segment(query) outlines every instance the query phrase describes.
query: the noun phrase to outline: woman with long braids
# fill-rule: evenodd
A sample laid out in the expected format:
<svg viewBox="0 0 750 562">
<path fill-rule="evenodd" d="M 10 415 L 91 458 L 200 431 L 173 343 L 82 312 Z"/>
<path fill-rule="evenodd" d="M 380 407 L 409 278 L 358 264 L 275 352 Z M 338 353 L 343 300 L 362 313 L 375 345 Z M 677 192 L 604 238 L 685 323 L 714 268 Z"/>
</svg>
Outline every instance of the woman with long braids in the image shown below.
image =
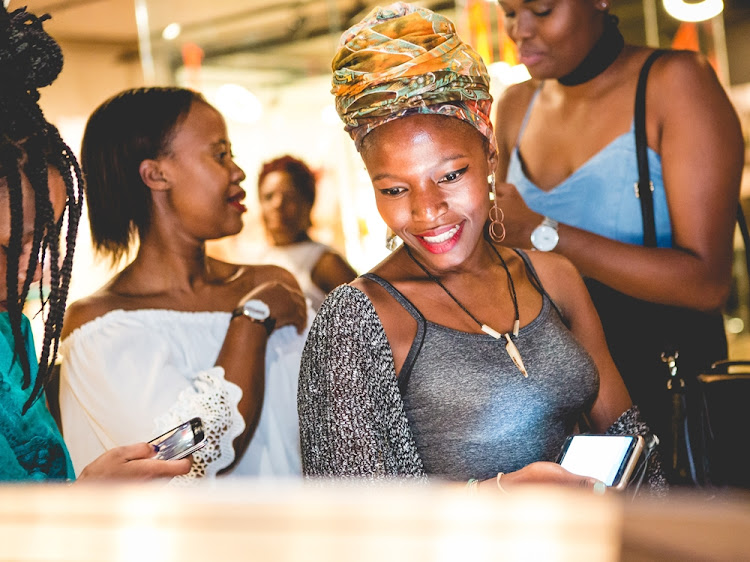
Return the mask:
<svg viewBox="0 0 750 562">
<path fill-rule="evenodd" d="M 451 21 L 428 10 L 401 3 L 375 10 L 344 34 L 333 62 L 333 87 L 337 110 L 360 153 L 372 181 L 379 214 L 404 244 L 367 274 L 331 292 L 314 320 L 303 354 L 298 397 L 304 469 L 307 476 L 438 477 L 497 492 L 524 482 L 550 481 L 592 486 L 591 480 L 572 475 L 553 462 L 580 417 L 586 414 L 595 433 L 647 433 L 607 350 L 601 327 L 580 276 L 569 261 L 552 254 L 515 251 L 495 244 L 503 238 L 503 215 L 493 202 L 497 147 L 490 118 L 489 77 L 480 56 L 458 37 Z M 659 473 L 653 472 L 652 484 L 660 485 Z"/>
<path fill-rule="evenodd" d="M 0 12 L 0 242 L 2 250 L 0 261 L 0 480 L 72 479 L 74 474 L 65 443 L 45 404 L 44 393 L 56 359 L 71 272 L 75 240 L 81 209 L 81 174 L 75 158 L 55 127 L 46 121 L 38 104 L 38 88 L 51 84 L 62 68 L 61 49 L 42 27 L 43 19 L 21 10 L 8 13 L 4 7 Z M 115 477 L 120 478 L 139 478 L 175 476 L 189 471 L 191 461 L 161 461 L 151 459 L 155 452 L 149 444 L 141 443 L 109 450 L 82 470 L 81 478 Z M 40 282 L 44 328 L 41 358 L 37 361 L 29 323 L 22 310 L 33 282 Z M 42 283 L 42 270 L 49 268 L 49 284 Z"/>
</svg>

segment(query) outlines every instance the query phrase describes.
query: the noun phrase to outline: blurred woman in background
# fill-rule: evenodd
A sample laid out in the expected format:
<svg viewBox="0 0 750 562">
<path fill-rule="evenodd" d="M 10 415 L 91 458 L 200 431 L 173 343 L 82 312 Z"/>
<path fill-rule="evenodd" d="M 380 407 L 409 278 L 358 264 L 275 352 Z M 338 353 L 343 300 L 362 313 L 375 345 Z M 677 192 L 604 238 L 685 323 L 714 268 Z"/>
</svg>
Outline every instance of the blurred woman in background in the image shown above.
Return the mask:
<svg viewBox="0 0 750 562">
<path fill-rule="evenodd" d="M 259 254 L 258 261 L 278 265 L 292 272 L 313 308 L 317 310 L 327 294 L 339 285 L 350 282 L 356 277 L 356 273 L 343 257 L 331 248 L 310 238 L 308 231 L 311 226 L 311 212 L 316 198 L 316 176 L 303 161 L 286 155 L 263 164 L 258 180 L 258 192 L 264 225 L 270 245 Z"/>
</svg>

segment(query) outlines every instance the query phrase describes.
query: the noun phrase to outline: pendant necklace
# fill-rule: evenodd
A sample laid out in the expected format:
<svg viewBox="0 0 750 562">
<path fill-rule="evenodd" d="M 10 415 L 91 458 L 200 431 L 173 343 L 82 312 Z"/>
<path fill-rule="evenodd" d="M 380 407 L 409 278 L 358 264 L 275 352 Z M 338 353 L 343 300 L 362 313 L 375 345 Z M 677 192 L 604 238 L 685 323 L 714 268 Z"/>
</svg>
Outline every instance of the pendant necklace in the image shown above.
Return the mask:
<svg viewBox="0 0 750 562">
<path fill-rule="evenodd" d="M 519 351 L 512 339 L 510 333 L 500 333 L 489 326 L 479 321 L 448 289 L 438 278 L 428 271 L 426 267 L 417 260 L 407 245 L 403 245 L 407 254 L 414 263 L 456 303 L 480 328 L 483 332 L 497 339 L 506 338 L 506 343 L 505 348 L 510 358 L 524 377 L 529 377 Z M 505 261 L 494 245 L 490 244 L 490 246 L 497 256 L 508 277 L 510 291 L 515 312 L 515 318 L 512 332 L 513 336 L 517 336 L 519 331 L 520 323 L 520 317 L 516 293 L 514 283 L 508 267 Z"/>
</svg>

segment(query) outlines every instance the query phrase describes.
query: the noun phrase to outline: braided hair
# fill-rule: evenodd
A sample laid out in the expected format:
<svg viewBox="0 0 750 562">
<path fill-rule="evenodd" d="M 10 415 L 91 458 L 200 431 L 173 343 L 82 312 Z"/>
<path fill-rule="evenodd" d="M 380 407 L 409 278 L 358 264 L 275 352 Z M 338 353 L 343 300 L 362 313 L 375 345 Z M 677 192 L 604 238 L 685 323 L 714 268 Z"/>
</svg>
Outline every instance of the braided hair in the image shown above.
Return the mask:
<svg viewBox="0 0 750 562">
<path fill-rule="evenodd" d="M 24 373 L 23 389 L 33 386 L 24 408 L 23 413 L 40 397 L 50 377 L 57 355 L 70 280 L 76 235 L 83 201 L 81 171 L 73 153 L 62 139 L 56 127 L 47 122 L 39 105 L 38 89 L 52 83 L 61 71 L 63 60 L 61 48 L 43 29 L 42 24 L 49 16 L 37 17 L 21 8 L 9 13 L 4 7 L 0 9 L 0 141 L 0 181 L 7 185 L 11 227 L 7 255 L 7 308 L 14 341 L 15 358 L 19 360 Z M 36 256 L 43 267 L 49 266 L 50 280 L 48 290 L 44 290 L 44 281 L 40 282 L 41 311 L 44 321 L 44 333 L 37 377 L 32 381 L 30 366 L 21 329 L 22 311 L 37 265 Z M 22 249 L 23 225 L 23 175 L 28 179 L 34 194 L 35 217 L 31 256 L 26 272 L 18 272 Z M 66 186 L 66 203 L 63 217 L 57 221 L 50 198 L 48 176 L 50 167 L 58 171 Z M 65 236 L 65 254 L 61 256 L 60 240 Z M 19 290 L 19 278 L 23 281 Z"/>
</svg>

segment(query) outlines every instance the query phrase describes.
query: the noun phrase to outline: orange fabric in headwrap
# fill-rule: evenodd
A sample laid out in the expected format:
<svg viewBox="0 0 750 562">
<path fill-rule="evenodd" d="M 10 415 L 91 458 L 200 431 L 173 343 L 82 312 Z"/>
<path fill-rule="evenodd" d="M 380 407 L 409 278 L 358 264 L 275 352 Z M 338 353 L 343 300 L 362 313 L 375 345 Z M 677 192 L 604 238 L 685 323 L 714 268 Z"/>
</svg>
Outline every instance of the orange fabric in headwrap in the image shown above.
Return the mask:
<svg viewBox="0 0 750 562">
<path fill-rule="evenodd" d="M 487 138 L 492 149 L 496 151 L 496 142 L 490 120 L 492 98 L 489 92 L 490 79 L 481 57 L 457 35 L 453 23 L 446 18 L 429 10 L 399 2 L 384 8 L 377 7 L 362 21 L 342 34 L 339 50 L 333 60 L 333 93 L 336 97 L 336 110 L 359 149 L 363 138 L 376 127 L 397 118 L 416 113 L 448 115 L 468 122 Z"/>
</svg>

